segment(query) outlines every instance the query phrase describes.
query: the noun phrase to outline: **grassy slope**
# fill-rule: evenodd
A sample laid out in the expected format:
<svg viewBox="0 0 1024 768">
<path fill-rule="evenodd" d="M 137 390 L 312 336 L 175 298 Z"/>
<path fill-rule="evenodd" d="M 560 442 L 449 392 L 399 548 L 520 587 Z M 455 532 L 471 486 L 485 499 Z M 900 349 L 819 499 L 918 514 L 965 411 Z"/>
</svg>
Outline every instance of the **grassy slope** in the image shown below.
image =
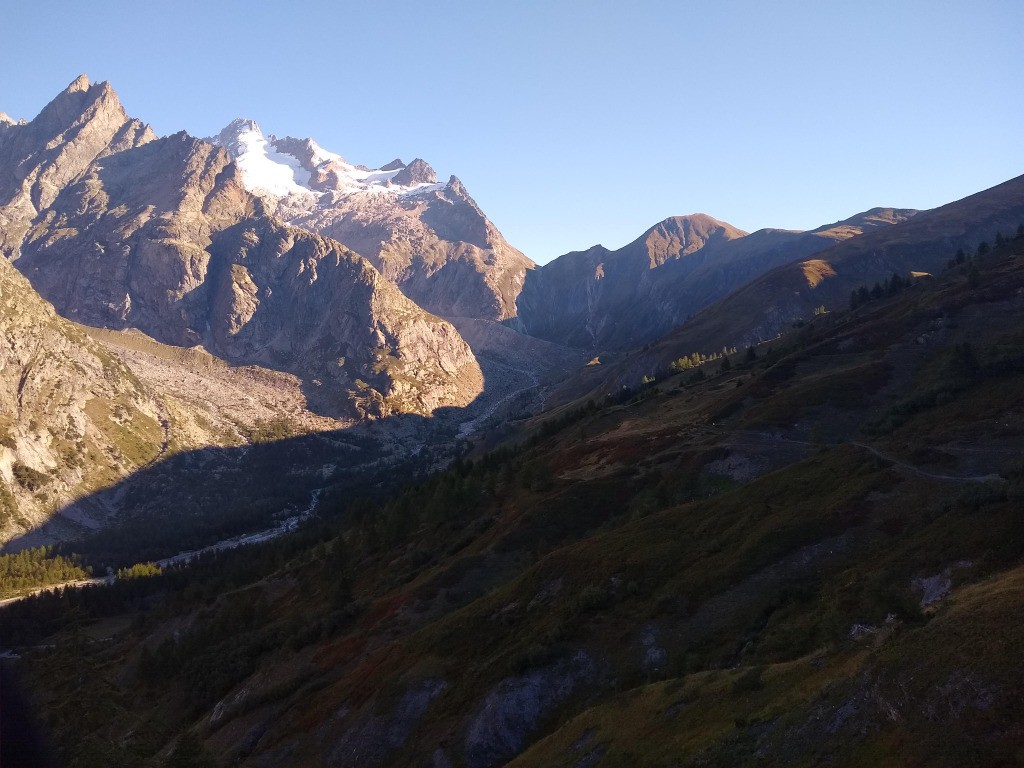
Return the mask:
<svg viewBox="0 0 1024 768">
<path fill-rule="evenodd" d="M 1013 650 L 1018 647 L 1024 523 L 1019 514 L 1020 470 L 1006 464 L 1019 454 L 1024 427 L 1023 326 L 1019 242 L 985 262 L 977 289 L 955 273 L 841 317 L 825 316 L 756 362 L 696 385 L 668 378 L 628 403 L 588 410 L 521 453 L 443 477 L 406 504 L 373 511 L 344 535 L 349 558 L 334 558 L 330 541 L 211 576 L 200 574 L 108 642 L 91 645 L 72 635 L 29 665 L 59 741 L 80 766 L 120 760 L 158 764 L 186 728 L 223 764 L 421 764 L 438 750 L 456 764 L 497 765 L 521 752 L 520 765 L 721 764 L 996 764 L 1013 762 L 1023 744 L 1014 705 L 1024 692 Z M 915 581 L 948 571 L 953 594 L 922 609 Z M 970 340 L 981 372 L 955 386 L 957 344 Z M 145 684 L 139 674 L 143 647 L 171 659 L 170 667 Z M 351 579 L 354 602 L 339 594 L 339 583 Z M 969 478 L 998 472 L 1005 479 L 984 484 Z M 74 702 L 100 701 L 86 718 Z M 871 631 L 851 637 L 857 623 Z"/>
</svg>

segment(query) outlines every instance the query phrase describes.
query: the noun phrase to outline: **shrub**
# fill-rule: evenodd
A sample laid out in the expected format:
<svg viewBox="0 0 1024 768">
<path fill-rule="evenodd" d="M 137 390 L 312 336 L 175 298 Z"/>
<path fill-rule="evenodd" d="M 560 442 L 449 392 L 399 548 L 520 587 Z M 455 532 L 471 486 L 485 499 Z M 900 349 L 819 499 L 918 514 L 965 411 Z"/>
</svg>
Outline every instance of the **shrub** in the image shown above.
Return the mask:
<svg viewBox="0 0 1024 768">
<path fill-rule="evenodd" d="M 47 475 L 32 468 L 20 462 L 15 461 L 12 467 L 12 470 L 15 481 L 24 488 L 29 491 L 36 491 L 41 489 L 48 483 L 50 479 Z"/>
</svg>

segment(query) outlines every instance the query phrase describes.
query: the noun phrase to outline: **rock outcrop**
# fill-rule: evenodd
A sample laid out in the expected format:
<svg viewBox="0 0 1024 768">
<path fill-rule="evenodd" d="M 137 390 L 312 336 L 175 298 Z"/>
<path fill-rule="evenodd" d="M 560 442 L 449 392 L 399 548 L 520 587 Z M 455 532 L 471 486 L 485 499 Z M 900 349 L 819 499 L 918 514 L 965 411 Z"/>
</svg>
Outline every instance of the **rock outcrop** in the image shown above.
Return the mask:
<svg viewBox="0 0 1024 768">
<path fill-rule="evenodd" d="M 157 138 L 148 126 L 127 116 L 116 95 L 107 83 L 91 84 L 83 74 L 45 107 L 34 120 L 26 124 L 7 123 L 0 135 L 0 254 L 14 259 L 20 255 L 20 242 L 36 218 L 51 205 L 64 187 L 83 173 L 98 159 L 129 148 L 142 145 Z"/>
<path fill-rule="evenodd" d="M 405 186 L 410 186 L 418 184 L 432 184 L 437 183 L 437 177 L 434 169 L 422 159 L 416 158 L 409 165 L 404 167 L 391 180 L 393 184 Z"/>
</svg>

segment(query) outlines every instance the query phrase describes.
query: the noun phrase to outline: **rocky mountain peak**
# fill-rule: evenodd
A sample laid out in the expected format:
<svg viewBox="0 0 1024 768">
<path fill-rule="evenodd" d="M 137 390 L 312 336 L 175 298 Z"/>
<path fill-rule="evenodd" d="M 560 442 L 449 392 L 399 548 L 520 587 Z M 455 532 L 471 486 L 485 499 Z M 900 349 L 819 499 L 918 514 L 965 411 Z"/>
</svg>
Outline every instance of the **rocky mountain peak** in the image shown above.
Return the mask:
<svg viewBox="0 0 1024 768">
<path fill-rule="evenodd" d="M 646 254 L 650 268 L 654 268 L 668 261 L 688 255 L 702 249 L 712 240 L 726 241 L 746 236 L 745 232 L 705 214 L 697 213 L 691 215 L 672 217 L 664 220 L 648 230 L 633 246 L 642 246 Z"/>
<path fill-rule="evenodd" d="M 657 232 L 671 232 L 688 238 L 699 237 L 705 237 L 717 231 L 725 233 L 730 239 L 745 236 L 746 232 L 704 213 L 694 213 L 692 214 L 669 217 L 650 228 L 646 234 Z"/>
<path fill-rule="evenodd" d="M 485 218 L 484 214 L 475 201 L 470 195 L 465 186 L 458 177 L 452 175 L 445 186 L 445 196 L 450 199 L 459 201 L 466 204 L 480 216 Z"/>
<path fill-rule="evenodd" d="M 345 185 L 344 160 L 341 156 L 324 150 L 316 141 L 310 138 L 278 137 L 271 135 L 268 143 L 278 154 L 293 157 L 309 175 L 308 186 L 313 190 L 322 191 L 343 189 Z"/>
<path fill-rule="evenodd" d="M 451 192 L 460 197 L 468 197 L 468 193 L 465 187 L 459 178 L 455 175 L 451 175 L 447 183 L 446 188 Z"/>
<path fill-rule="evenodd" d="M 96 120 L 107 123 L 123 122 L 128 118 L 113 88 L 106 82 L 91 84 L 85 75 L 81 75 L 51 101 L 43 109 L 32 122 L 38 131 L 45 133 L 50 138 L 57 138 L 66 131 L 79 125 Z"/>
<path fill-rule="evenodd" d="M 227 148 L 230 152 L 232 146 L 237 146 L 240 139 L 244 134 L 255 134 L 262 138 L 263 136 L 257 121 L 247 118 L 237 118 L 231 122 L 214 137 L 208 137 L 206 140 L 213 144 Z"/>
<path fill-rule="evenodd" d="M 84 92 L 88 91 L 91 85 L 90 81 L 87 75 L 84 73 L 79 76 L 67 86 L 63 93 L 68 94 L 79 92 Z"/>
<path fill-rule="evenodd" d="M 407 164 L 398 158 L 376 170 L 352 163 L 308 138 L 264 136 L 252 120 L 236 120 L 217 136 L 207 140 L 226 149 L 235 160 L 243 186 L 285 223 L 334 239 L 369 259 L 386 277 L 427 310 L 441 316 L 503 319 L 514 315 L 516 297 L 531 261 L 507 244 L 454 175 L 447 184 L 438 183 L 436 171 L 420 157 Z"/>
<path fill-rule="evenodd" d="M 0 234 L 0 255 L 17 258 L 24 238 L 37 214 L 48 206 L 97 159 L 152 141 L 155 137 L 149 126 L 128 117 L 115 92 L 107 82 L 91 84 L 85 75 L 78 78 L 46 105 L 32 121 L 8 127 L 0 136 L 0 219 L 5 222 Z"/>
<path fill-rule="evenodd" d="M 397 174 L 391 180 L 393 184 L 404 186 L 411 186 L 417 184 L 432 184 L 437 183 L 437 177 L 433 168 L 422 159 L 416 158 L 407 166 L 406 166 Z"/>
</svg>

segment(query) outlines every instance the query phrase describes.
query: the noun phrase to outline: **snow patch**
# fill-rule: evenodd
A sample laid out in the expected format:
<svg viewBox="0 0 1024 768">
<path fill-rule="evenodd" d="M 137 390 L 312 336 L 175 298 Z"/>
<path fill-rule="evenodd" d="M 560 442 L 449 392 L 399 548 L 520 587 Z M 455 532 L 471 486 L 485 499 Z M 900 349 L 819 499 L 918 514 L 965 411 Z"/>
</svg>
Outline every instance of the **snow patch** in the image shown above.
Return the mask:
<svg viewBox="0 0 1024 768">
<path fill-rule="evenodd" d="M 251 127 L 239 133 L 234 146 L 228 148 L 235 157 L 236 162 L 242 174 L 244 185 L 252 191 L 263 191 L 272 195 L 282 197 L 292 194 L 309 194 L 311 190 L 309 184 L 311 175 L 302 166 L 296 157 L 275 151 L 254 123 Z"/>
<path fill-rule="evenodd" d="M 296 195 L 307 196 L 337 195 L 342 197 L 357 194 L 390 194 L 402 197 L 422 195 L 444 189 L 447 185 L 442 183 L 394 184 L 393 179 L 402 171 L 401 167 L 393 170 L 371 169 L 349 163 L 339 154 L 326 150 L 313 140 L 307 141 L 310 152 L 307 162 L 312 165 L 312 171 L 304 165 L 300 158 L 280 148 L 288 143 L 287 139 L 278 140 L 273 134 L 266 138 L 253 120 L 238 119 L 234 121 L 217 136 L 207 140 L 226 149 L 236 161 L 246 190 L 282 198 Z M 314 174 L 333 177 L 330 190 L 314 189 L 312 182 Z"/>
</svg>

